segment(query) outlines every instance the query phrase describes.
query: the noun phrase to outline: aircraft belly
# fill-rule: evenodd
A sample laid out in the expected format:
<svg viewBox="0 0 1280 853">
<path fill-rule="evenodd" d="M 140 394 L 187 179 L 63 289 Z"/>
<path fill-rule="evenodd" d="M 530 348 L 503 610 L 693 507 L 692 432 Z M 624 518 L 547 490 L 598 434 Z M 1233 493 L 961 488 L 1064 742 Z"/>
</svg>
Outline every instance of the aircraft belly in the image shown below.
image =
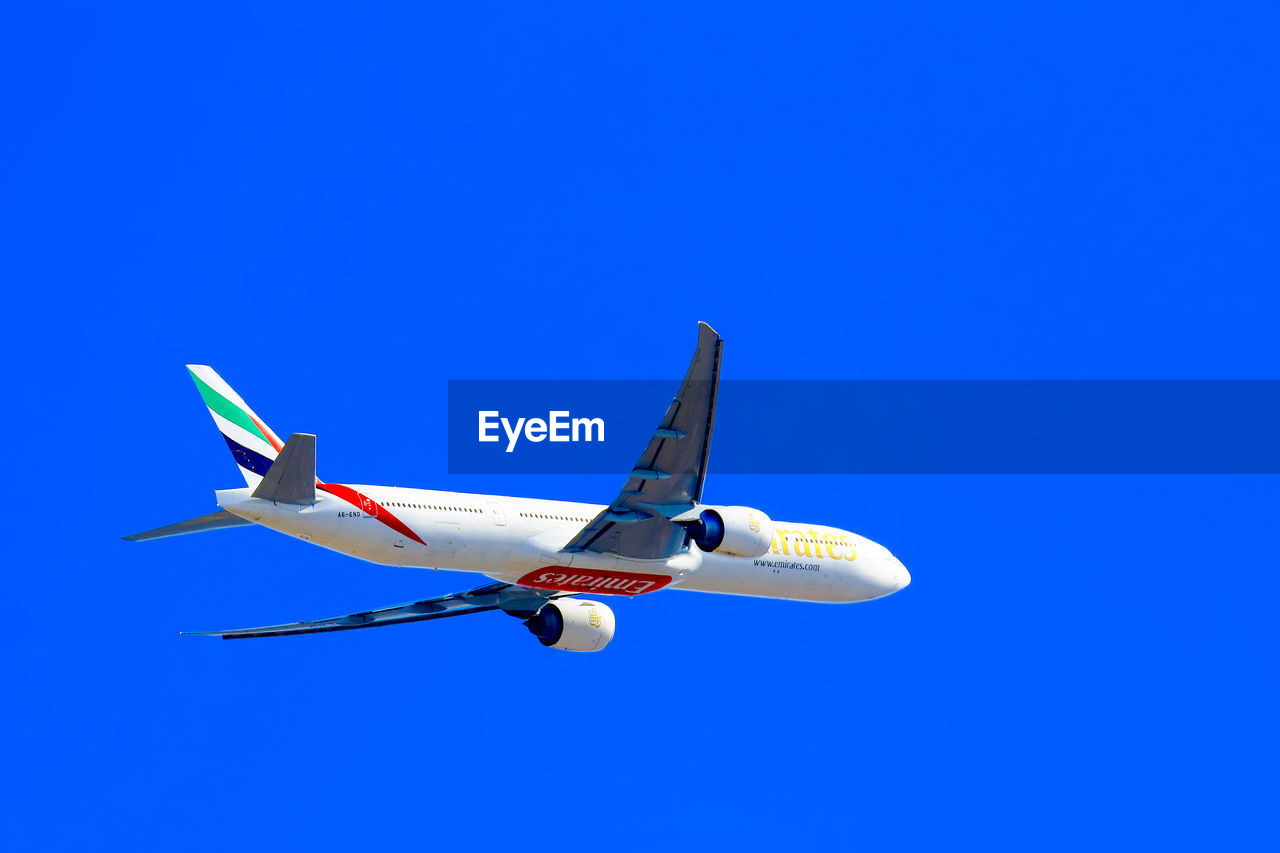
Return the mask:
<svg viewBox="0 0 1280 853">
<path fill-rule="evenodd" d="M 698 571 L 672 587 L 677 589 L 793 600 L 828 602 L 844 602 L 860 600 L 845 589 L 843 567 L 836 561 L 819 558 L 775 558 L 770 555 L 755 559 L 734 557 L 709 553 Z"/>
<path fill-rule="evenodd" d="M 317 512 L 307 520 L 308 524 L 301 537 L 314 544 L 364 560 L 381 564 L 398 564 L 400 551 L 393 547 L 393 532 L 373 519 L 363 518 L 339 517 L 337 508 L 328 508 L 322 512 Z"/>
</svg>

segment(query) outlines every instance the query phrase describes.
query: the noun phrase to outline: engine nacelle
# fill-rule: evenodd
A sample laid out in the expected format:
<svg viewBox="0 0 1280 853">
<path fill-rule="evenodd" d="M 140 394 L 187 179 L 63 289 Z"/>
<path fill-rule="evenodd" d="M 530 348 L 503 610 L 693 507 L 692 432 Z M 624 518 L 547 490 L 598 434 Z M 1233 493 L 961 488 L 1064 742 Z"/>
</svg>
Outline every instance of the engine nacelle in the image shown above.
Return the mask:
<svg viewBox="0 0 1280 853">
<path fill-rule="evenodd" d="M 773 522 L 766 514 L 753 508 L 736 506 L 705 506 L 696 520 L 686 525 L 691 537 L 701 550 L 751 558 L 762 556 L 772 547 L 774 534 Z"/>
<path fill-rule="evenodd" d="M 571 598 L 562 598 L 546 604 L 524 623 L 543 645 L 553 648 L 584 652 L 602 651 L 613 638 L 615 627 L 615 618 L 612 610 L 601 602 Z"/>
</svg>

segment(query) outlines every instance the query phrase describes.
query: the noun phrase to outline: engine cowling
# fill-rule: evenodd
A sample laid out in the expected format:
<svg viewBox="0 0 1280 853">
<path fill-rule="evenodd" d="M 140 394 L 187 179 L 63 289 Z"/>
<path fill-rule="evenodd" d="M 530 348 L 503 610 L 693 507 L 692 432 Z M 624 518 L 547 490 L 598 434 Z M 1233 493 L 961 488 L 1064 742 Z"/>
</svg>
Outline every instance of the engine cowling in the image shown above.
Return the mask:
<svg viewBox="0 0 1280 853">
<path fill-rule="evenodd" d="M 686 525 L 691 537 L 701 550 L 749 558 L 762 556 L 772 547 L 774 532 L 773 522 L 765 513 L 753 508 L 737 506 L 705 506 L 696 520 Z"/>
<path fill-rule="evenodd" d="M 613 638 L 615 627 L 615 618 L 612 610 L 601 602 L 571 598 L 563 598 L 546 604 L 524 623 L 543 645 L 552 648 L 584 652 L 602 651 Z"/>
</svg>

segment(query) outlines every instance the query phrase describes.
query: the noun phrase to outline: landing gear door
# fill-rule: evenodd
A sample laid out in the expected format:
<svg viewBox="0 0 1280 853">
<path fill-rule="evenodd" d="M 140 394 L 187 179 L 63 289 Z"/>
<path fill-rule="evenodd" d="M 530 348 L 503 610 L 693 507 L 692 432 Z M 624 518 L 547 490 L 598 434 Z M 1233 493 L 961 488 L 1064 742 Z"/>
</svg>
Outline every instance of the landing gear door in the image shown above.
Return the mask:
<svg viewBox="0 0 1280 853">
<path fill-rule="evenodd" d="M 486 503 L 494 522 L 495 526 L 506 526 L 506 521 L 505 515 L 501 507 L 498 503 L 490 501 Z"/>
</svg>

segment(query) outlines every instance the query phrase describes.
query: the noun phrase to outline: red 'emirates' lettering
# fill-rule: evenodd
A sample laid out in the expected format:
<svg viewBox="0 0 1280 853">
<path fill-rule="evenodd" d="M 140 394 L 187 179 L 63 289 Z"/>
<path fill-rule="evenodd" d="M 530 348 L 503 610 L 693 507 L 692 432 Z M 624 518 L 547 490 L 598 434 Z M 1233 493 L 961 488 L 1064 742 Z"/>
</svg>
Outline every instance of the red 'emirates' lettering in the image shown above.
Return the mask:
<svg viewBox="0 0 1280 853">
<path fill-rule="evenodd" d="M 670 583 L 671 577 L 662 575 L 621 572 L 604 572 L 587 569 L 571 570 L 566 567 L 554 566 L 528 573 L 516 582 L 521 585 L 543 589 L 568 590 L 620 595 L 636 595 L 658 590 Z"/>
</svg>

